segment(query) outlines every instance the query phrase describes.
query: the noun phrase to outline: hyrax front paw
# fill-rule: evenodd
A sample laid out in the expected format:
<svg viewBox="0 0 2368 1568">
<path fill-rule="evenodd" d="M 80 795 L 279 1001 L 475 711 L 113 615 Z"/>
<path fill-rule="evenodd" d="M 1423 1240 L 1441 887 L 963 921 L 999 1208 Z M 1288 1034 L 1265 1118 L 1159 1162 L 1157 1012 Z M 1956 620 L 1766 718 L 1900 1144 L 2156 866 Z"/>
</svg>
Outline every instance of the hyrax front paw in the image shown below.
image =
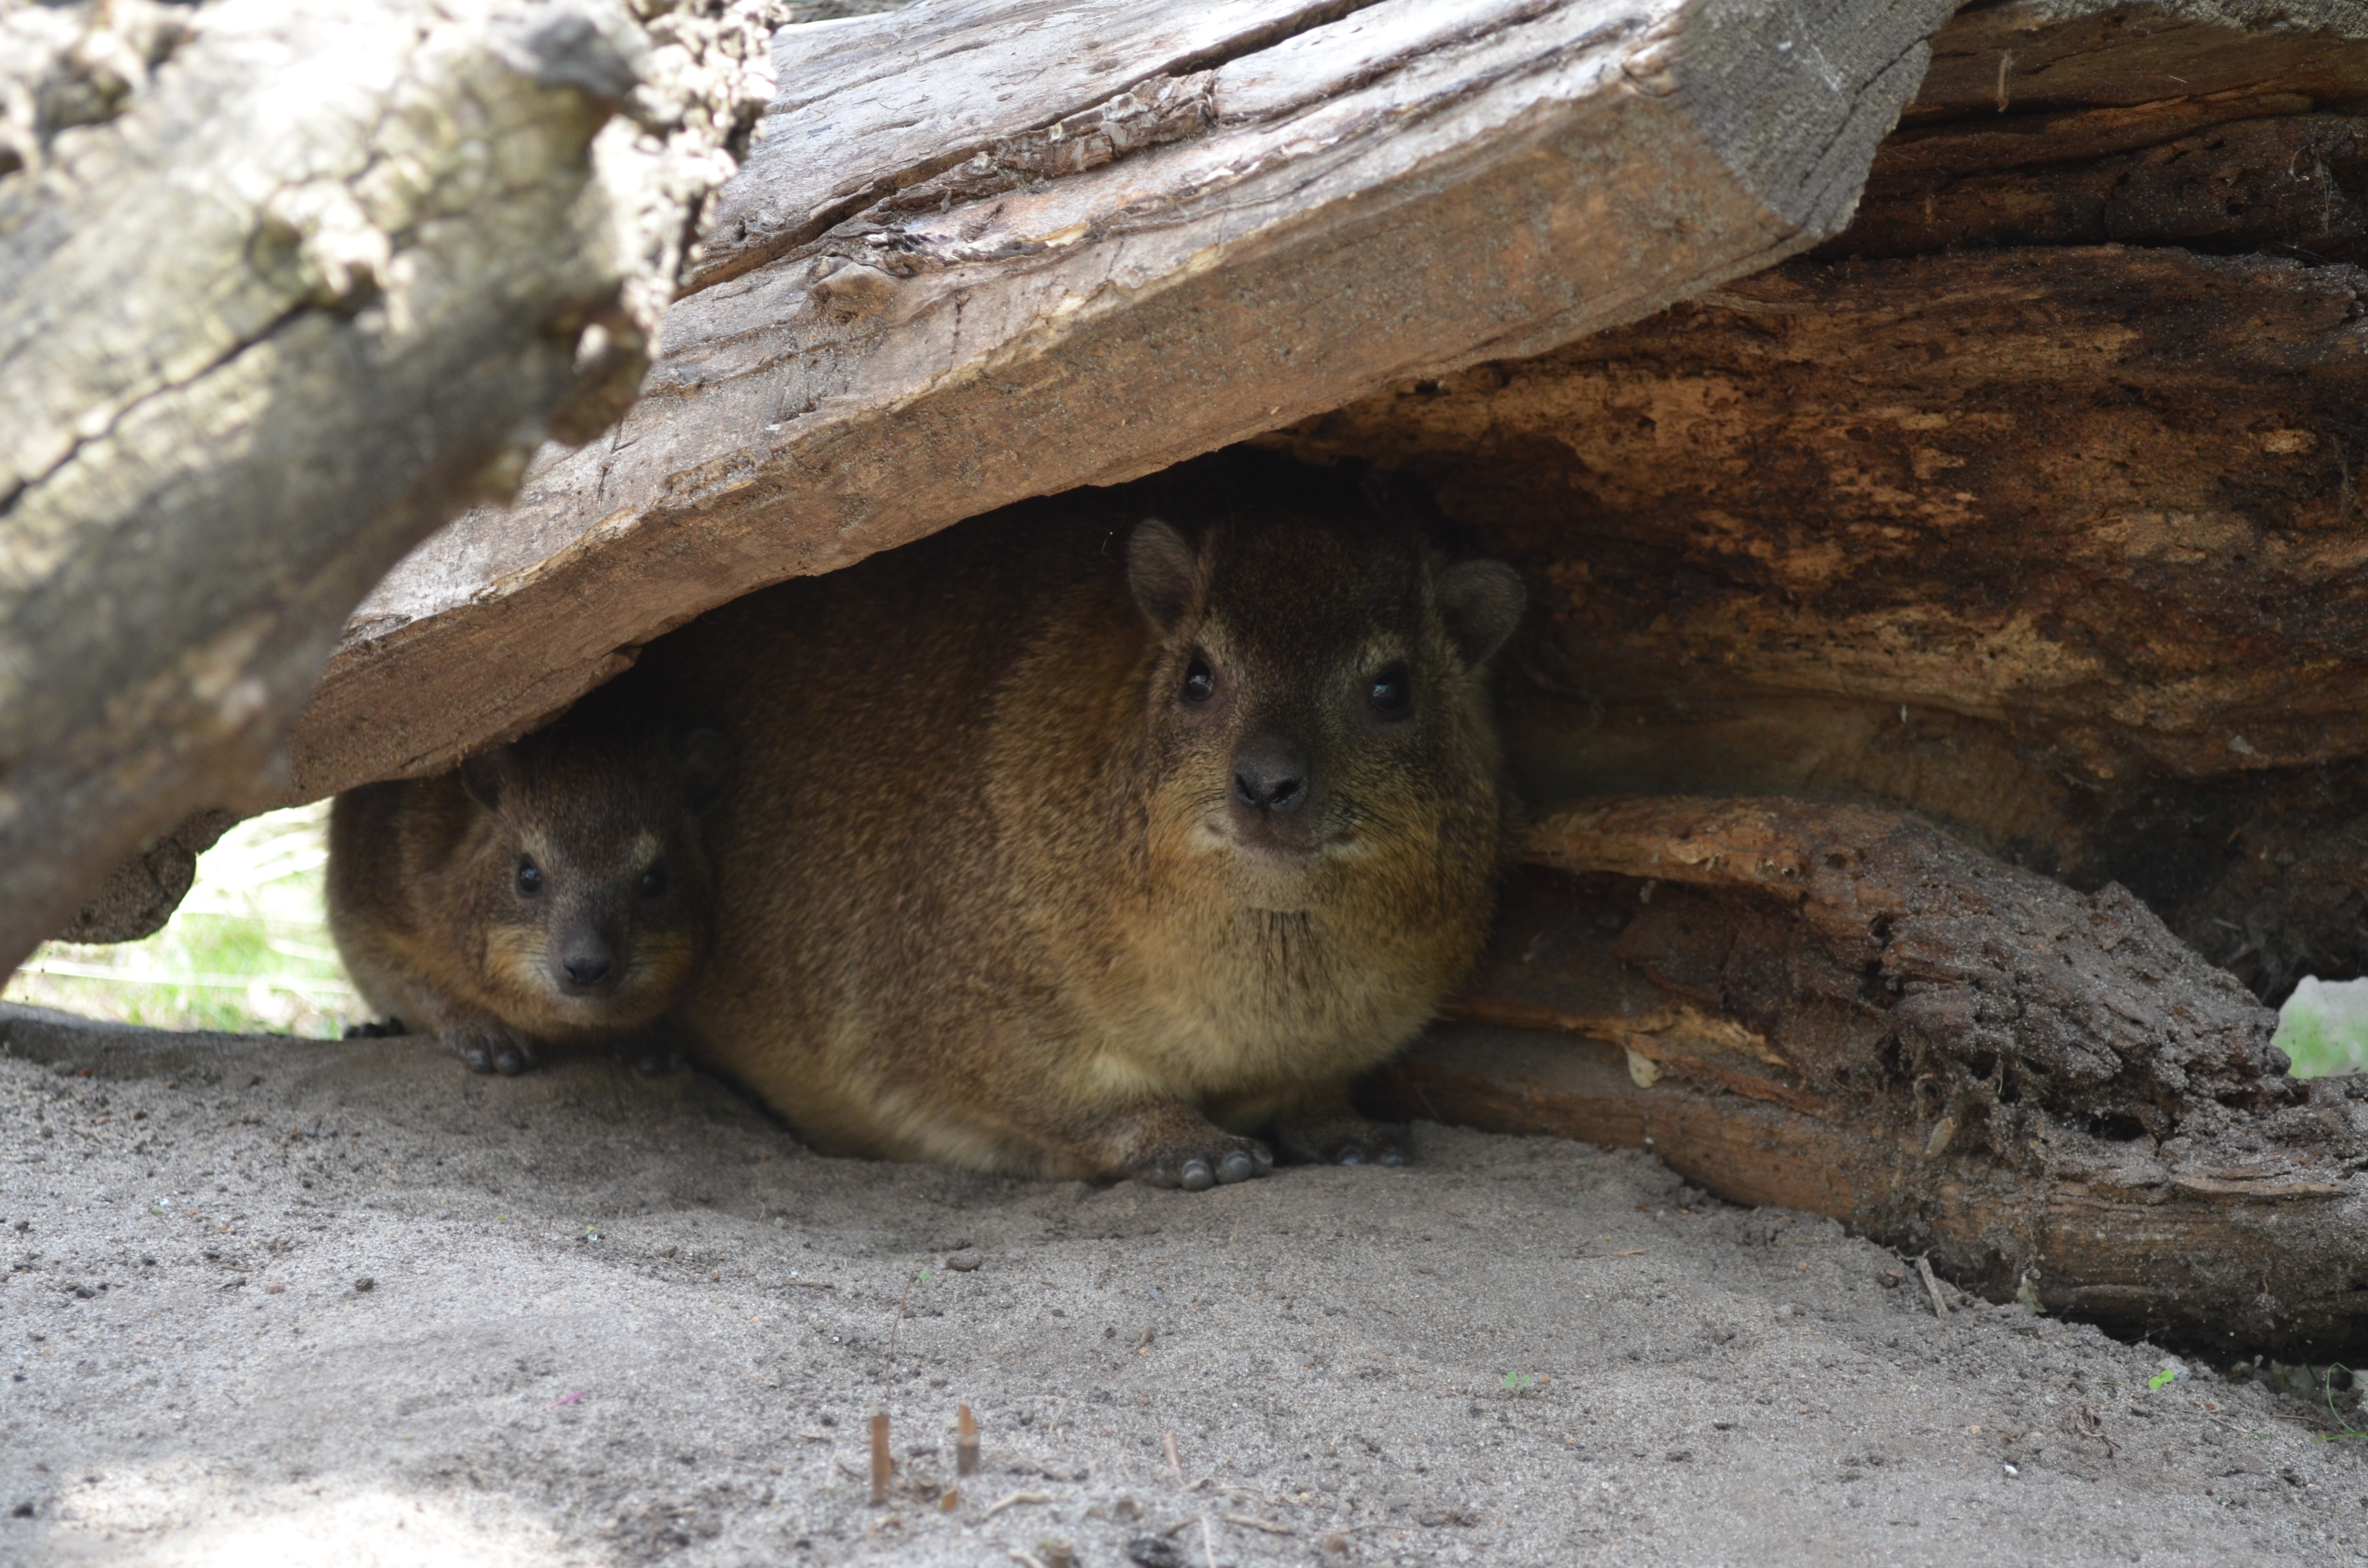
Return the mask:
<svg viewBox="0 0 2368 1568">
<path fill-rule="evenodd" d="M 621 1039 L 611 1047 L 611 1059 L 643 1076 L 658 1076 L 673 1074 L 681 1068 L 684 1059 L 677 1041 L 670 1037 L 645 1035 Z"/>
<path fill-rule="evenodd" d="M 1272 1170 L 1274 1160 L 1267 1145 L 1258 1140 L 1226 1135 L 1212 1128 L 1203 1138 L 1170 1148 L 1137 1165 L 1132 1174 L 1147 1185 L 1197 1191 L 1263 1176 Z"/>
<path fill-rule="evenodd" d="M 1405 1126 L 1372 1122 L 1356 1115 L 1344 1113 L 1304 1119 L 1283 1118 L 1274 1126 L 1275 1138 L 1288 1158 L 1300 1164 L 1374 1165 L 1395 1166 L 1406 1165 L 1410 1157 L 1409 1132 Z"/>
<path fill-rule="evenodd" d="M 516 1075 L 536 1063 L 537 1057 L 532 1040 L 499 1024 L 459 1026 L 446 1030 L 441 1037 L 448 1049 L 473 1072 Z"/>
<path fill-rule="evenodd" d="M 394 1038 L 407 1035 L 410 1031 L 402 1019 L 392 1016 L 381 1021 L 367 1021 L 347 1026 L 344 1030 L 342 1038 L 348 1040 Z"/>
<path fill-rule="evenodd" d="M 643 1076 L 664 1075 L 678 1071 L 691 1056 L 697 1041 L 688 1028 L 668 1018 L 663 1018 L 615 1040 L 609 1048 L 612 1060 Z"/>
</svg>

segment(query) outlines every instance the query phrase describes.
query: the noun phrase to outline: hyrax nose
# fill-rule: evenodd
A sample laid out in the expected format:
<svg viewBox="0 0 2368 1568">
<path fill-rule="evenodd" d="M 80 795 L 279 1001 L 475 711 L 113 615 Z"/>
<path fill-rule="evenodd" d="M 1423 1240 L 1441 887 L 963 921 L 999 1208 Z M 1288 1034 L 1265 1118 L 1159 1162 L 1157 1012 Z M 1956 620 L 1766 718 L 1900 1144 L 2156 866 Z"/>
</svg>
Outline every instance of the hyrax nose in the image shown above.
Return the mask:
<svg viewBox="0 0 2368 1568">
<path fill-rule="evenodd" d="M 1305 756 L 1296 744 L 1281 737 L 1269 735 L 1253 738 L 1239 750 L 1234 767 L 1232 791 L 1237 803 L 1260 812 L 1284 815 L 1299 808 L 1308 797 L 1308 768 Z"/>
<path fill-rule="evenodd" d="M 593 952 L 568 956 L 563 962 L 563 969 L 571 986 L 587 989 L 600 985 L 610 977 L 614 968 L 612 957 L 605 953 Z"/>
</svg>

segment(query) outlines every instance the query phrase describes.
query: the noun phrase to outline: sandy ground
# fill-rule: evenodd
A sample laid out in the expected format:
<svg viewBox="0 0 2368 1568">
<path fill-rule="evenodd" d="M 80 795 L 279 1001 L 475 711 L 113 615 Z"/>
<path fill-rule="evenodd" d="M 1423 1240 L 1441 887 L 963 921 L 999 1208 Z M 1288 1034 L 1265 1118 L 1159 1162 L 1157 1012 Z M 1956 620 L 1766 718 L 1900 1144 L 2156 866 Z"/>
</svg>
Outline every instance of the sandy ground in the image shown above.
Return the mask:
<svg viewBox="0 0 2368 1568">
<path fill-rule="evenodd" d="M 1821 1220 L 1710 1201 L 1640 1155 L 1423 1126 L 1407 1169 L 1302 1169 L 1201 1195 L 1020 1182 L 813 1157 L 723 1087 L 689 1074 L 650 1084 L 591 1062 L 513 1080 L 476 1078 L 419 1041 L 321 1043 L 83 1028 L 16 1009 L 0 1015 L 0 1561 L 80 1563 L 2323 1563 L 2368 1557 L 2368 1455 L 2304 1401 L 2203 1369 L 2149 1390 L 2170 1357 L 2010 1308 L 1963 1307 L 1945 1321 L 1900 1260 Z M 942 1506 L 957 1402 L 978 1412 L 986 1466 Z M 865 1416 L 890 1411 L 899 1491 L 868 1504 Z"/>
</svg>

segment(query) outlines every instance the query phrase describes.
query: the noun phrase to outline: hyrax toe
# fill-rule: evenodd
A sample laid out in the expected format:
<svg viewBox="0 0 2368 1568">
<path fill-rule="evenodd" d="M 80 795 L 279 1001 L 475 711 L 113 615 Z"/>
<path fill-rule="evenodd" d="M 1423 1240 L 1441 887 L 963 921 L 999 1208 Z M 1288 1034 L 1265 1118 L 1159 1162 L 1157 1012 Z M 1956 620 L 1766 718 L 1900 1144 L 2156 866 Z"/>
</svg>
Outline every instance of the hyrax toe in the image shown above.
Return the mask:
<svg viewBox="0 0 2368 1568">
<path fill-rule="evenodd" d="M 1402 1125 L 1375 1123 L 1358 1117 L 1340 1115 L 1308 1120 L 1283 1119 L 1274 1129 L 1275 1136 L 1286 1155 L 1295 1163 L 1397 1166 L 1406 1164 L 1410 1156 L 1408 1130 Z"/>
<path fill-rule="evenodd" d="M 390 1017 L 383 1020 L 363 1022 L 348 1026 L 344 1029 L 342 1038 L 348 1040 L 393 1038 L 404 1036 L 411 1031 L 400 1017 Z"/>
<path fill-rule="evenodd" d="M 1149 1185 L 1198 1191 L 1260 1177 L 1271 1172 L 1274 1163 L 1272 1153 L 1262 1142 L 1212 1132 L 1207 1147 L 1175 1150 L 1143 1165 L 1135 1172 L 1136 1178 Z"/>
<path fill-rule="evenodd" d="M 687 1029 L 669 1019 L 664 1019 L 617 1040 L 611 1047 L 612 1059 L 642 1076 L 666 1075 L 680 1070 L 689 1059 L 695 1040 Z"/>
<path fill-rule="evenodd" d="M 628 1041 L 619 1045 L 612 1052 L 613 1059 L 640 1076 L 652 1077 L 670 1074 L 679 1070 L 683 1062 L 678 1052 L 662 1044 L 645 1041 Z"/>
<path fill-rule="evenodd" d="M 535 1063 L 536 1056 L 530 1040 L 501 1026 L 469 1026 L 446 1030 L 442 1039 L 448 1047 L 472 1072 L 516 1075 Z"/>
</svg>

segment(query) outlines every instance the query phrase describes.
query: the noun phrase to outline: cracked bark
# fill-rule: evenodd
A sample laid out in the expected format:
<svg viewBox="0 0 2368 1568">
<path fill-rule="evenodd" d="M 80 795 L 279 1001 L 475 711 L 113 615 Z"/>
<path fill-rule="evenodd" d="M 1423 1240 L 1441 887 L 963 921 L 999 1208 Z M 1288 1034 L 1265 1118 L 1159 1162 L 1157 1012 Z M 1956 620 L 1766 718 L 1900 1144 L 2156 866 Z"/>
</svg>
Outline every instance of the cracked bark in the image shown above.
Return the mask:
<svg viewBox="0 0 2368 1568">
<path fill-rule="evenodd" d="M 114 4 L 0 8 L 0 961 L 1 967 L 63 927 L 86 938 L 133 936 L 171 910 L 212 810 L 256 810 L 284 789 L 284 737 L 353 606 L 404 551 L 467 504 L 507 491 L 545 437 L 583 440 L 621 412 L 645 362 L 642 344 L 677 268 L 684 231 L 767 89 L 760 8 L 746 4 L 611 6 L 603 1 Z"/>
</svg>

